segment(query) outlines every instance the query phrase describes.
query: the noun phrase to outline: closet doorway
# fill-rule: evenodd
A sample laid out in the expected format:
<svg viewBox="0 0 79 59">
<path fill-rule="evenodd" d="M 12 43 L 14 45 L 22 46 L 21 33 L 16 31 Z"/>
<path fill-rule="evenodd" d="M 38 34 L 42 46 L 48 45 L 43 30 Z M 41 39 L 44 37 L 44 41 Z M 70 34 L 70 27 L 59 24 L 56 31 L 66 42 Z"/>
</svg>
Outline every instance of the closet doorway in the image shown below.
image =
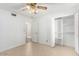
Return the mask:
<svg viewBox="0 0 79 59">
<path fill-rule="evenodd" d="M 56 44 L 62 45 L 75 48 L 75 37 L 74 24 L 74 15 L 70 15 L 68 16 L 60 17 L 55 19 L 56 29 L 56 33 L 55 31 L 56 35 L 56 39 L 55 37 Z"/>
</svg>

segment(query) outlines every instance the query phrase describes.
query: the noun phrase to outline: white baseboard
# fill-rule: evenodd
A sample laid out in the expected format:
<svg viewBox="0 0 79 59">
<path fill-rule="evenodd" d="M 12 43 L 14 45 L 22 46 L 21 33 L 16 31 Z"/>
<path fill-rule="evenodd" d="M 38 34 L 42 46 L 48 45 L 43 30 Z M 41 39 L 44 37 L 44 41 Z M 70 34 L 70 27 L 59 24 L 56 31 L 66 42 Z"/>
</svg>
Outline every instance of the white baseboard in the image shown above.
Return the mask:
<svg viewBox="0 0 79 59">
<path fill-rule="evenodd" d="M 1 50 L 0 51 L 1 52 L 3 52 L 11 49 L 17 47 L 25 44 L 27 42 L 21 42 L 17 44 L 6 48 Z"/>
</svg>

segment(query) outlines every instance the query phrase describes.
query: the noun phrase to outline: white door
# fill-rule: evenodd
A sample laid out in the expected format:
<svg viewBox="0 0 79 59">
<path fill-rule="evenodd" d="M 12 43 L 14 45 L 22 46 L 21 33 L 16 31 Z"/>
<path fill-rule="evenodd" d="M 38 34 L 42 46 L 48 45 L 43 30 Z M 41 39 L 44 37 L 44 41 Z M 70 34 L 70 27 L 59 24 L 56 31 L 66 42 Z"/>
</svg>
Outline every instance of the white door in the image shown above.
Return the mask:
<svg viewBox="0 0 79 59">
<path fill-rule="evenodd" d="M 37 42 L 44 44 L 50 45 L 51 41 L 50 43 L 51 39 L 51 20 L 47 19 L 42 20 L 44 19 L 39 19 L 41 20 L 36 20 L 34 21 L 33 19 L 32 28 L 32 41 Z"/>
<path fill-rule="evenodd" d="M 38 22 L 37 21 L 33 21 L 32 26 L 32 41 L 34 42 L 38 42 Z"/>
<path fill-rule="evenodd" d="M 38 30 L 39 34 L 38 32 L 39 36 L 38 34 L 39 39 L 39 43 L 50 45 L 51 37 L 51 21 L 48 19 L 43 19 L 45 20 L 41 19 L 43 20 L 39 20 L 39 32 Z"/>
</svg>

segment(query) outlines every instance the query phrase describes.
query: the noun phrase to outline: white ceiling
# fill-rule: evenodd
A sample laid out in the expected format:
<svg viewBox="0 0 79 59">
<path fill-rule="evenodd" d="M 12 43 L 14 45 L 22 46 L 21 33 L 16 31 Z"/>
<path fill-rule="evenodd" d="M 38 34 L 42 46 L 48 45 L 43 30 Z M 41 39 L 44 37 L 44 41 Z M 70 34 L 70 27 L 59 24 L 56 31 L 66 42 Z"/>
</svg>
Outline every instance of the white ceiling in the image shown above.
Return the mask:
<svg viewBox="0 0 79 59">
<path fill-rule="evenodd" d="M 24 6 L 26 4 L 22 3 L 0 3 L 0 9 L 5 9 L 3 10 L 11 11 L 16 10 Z"/>
<path fill-rule="evenodd" d="M 64 13 L 64 15 L 69 13 L 73 13 L 74 12 L 74 8 L 77 8 L 79 4 L 75 3 L 41 3 L 43 4 L 40 3 L 39 5 L 44 5 L 48 7 L 48 10 L 46 11 L 40 12 L 35 16 L 42 16 L 44 14 L 49 14 L 49 13 L 56 16 L 57 15 L 63 15 Z M 0 9 L 3 9 L 11 12 L 15 10 L 19 9 L 24 6 L 25 6 L 25 3 L 0 3 Z M 23 15 L 32 15 L 28 13 L 30 12 L 27 11 L 26 12 L 22 12 Z"/>
</svg>

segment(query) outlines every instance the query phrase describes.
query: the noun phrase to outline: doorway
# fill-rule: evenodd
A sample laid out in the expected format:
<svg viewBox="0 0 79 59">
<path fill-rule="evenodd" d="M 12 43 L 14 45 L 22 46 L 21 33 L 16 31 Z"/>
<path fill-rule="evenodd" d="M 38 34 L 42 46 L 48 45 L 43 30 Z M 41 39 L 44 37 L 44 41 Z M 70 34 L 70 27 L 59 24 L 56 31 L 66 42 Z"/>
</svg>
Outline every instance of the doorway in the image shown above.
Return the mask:
<svg viewBox="0 0 79 59">
<path fill-rule="evenodd" d="M 30 23 L 26 23 L 26 42 L 28 42 L 32 40 L 31 35 L 31 24 Z"/>
</svg>

